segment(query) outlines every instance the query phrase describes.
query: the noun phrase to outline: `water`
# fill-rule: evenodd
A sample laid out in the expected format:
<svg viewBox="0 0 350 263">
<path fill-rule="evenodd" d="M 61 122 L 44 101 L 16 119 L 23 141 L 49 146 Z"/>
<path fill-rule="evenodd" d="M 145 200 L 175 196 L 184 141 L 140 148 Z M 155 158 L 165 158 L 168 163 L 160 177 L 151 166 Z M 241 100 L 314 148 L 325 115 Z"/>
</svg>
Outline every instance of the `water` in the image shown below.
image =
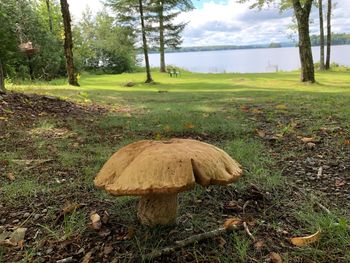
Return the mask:
<svg viewBox="0 0 350 263">
<path fill-rule="evenodd" d="M 287 48 L 273 48 L 257 49 L 235 50 L 213 51 L 188 52 L 168 53 L 165 54 L 166 64 L 175 66 L 186 69 L 193 72 L 212 73 L 222 73 L 226 72 L 249 73 L 268 72 L 281 71 L 290 71 L 300 68 L 299 53 L 298 48 L 294 47 L 289 47 Z M 341 46 L 333 46 L 332 49 L 331 61 L 341 65 L 350 66 L 350 45 L 343 45 Z M 159 67 L 159 54 L 150 54 L 150 63 L 152 67 Z M 313 54 L 315 62 L 319 61 L 320 53 L 319 47 L 313 47 Z"/>
</svg>

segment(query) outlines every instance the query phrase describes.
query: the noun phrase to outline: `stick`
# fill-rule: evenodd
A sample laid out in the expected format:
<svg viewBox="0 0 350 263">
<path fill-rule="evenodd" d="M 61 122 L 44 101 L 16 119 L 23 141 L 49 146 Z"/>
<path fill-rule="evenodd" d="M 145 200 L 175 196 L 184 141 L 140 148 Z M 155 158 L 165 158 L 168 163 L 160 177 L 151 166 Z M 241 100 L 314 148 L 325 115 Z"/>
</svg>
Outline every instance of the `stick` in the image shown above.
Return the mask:
<svg viewBox="0 0 350 263">
<path fill-rule="evenodd" d="M 139 255 L 132 258 L 132 262 L 137 262 L 150 261 L 158 257 L 171 254 L 172 253 L 179 249 L 200 241 L 218 236 L 219 236 L 227 232 L 232 230 L 237 229 L 235 226 L 227 228 L 223 227 L 207 232 L 195 235 L 192 236 L 183 240 L 177 241 L 175 241 L 175 244 L 171 246 L 165 247 L 159 250 L 154 250 L 148 254 L 141 256 Z"/>
<path fill-rule="evenodd" d="M 246 232 L 251 239 L 255 242 L 257 240 L 255 238 L 250 231 L 248 227 L 246 222 L 243 222 L 243 226 Z"/>
</svg>

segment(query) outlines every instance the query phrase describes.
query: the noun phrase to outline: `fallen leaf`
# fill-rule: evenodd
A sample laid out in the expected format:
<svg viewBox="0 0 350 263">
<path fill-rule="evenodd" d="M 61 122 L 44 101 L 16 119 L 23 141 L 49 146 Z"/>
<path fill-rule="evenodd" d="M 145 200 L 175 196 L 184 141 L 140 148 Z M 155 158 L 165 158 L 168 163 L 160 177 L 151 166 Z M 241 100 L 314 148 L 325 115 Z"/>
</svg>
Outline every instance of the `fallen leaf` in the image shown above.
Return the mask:
<svg viewBox="0 0 350 263">
<path fill-rule="evenodd" d="M 10 181 L 14 181 L 16 179 L 14 175 L 12 175 L 14 174 L 10 172 L 7 174 L 7 177 Z"/>
<path fill-rule="evenodd" d="M 255 108 L 250 112 L 257 114 L 259 114 L 263 112 L 261 109 Z"/>
<path fill-rule="evenodd" d="M 276 263 L 280 263 L 284 262 L 282 261 L 282 257 L 280 256 L 281 255 L 275 252 L 271 252 L 269 255 L 271 262 Z"/>
<path fill-rule="evenodd" d="M 320 230 L 315 233 L 315 234 L 303 237 L 295 237 L 290 239 L 290 240 L 293 245 L 301 247 L 304 246 L 314 243 L 320 239 L 321 235 L 321 231 Z"/>
<path fill-rule="evenodd" d="M 10 238 L 10 241 L 14 243 L 19 244 L 19 243 L 24 241 L 25 233 L 26 235 L 27 228 L 17 228 L 12 234 Z"/>
<path fill-rule="evenodd" d="M 166 132 L 170 132 L 172 129 L 170 125 L 165 125 L 167 126 L 164 126 L 163 130 Z"/>
<path fill-rule="evenodd" d="M 240 206 L 238 202 L 233 200 L 234 201 L 229 201 L 228 203 L 224 204 L 224 208 L 227 210 L 241 211 L 242 210 L 242 206 Z"/>
<path fill-rule="evenodd" d="M 66 203 L 62 210 L 62 214 L 65 215 L 74 211 L 83 206 L 82 204 L 74 203 Z"/>
<path fill-rule="evenodd" d="M 92 255 L 92 252 L 91 251 L 86 254 L 85 255 L 82 260 L 81 263 L 89 263 Z"/>
<path fill-rule="evenodd" d="M 257 135 L 261 138 L 265 138 L 266 137 L 266 133 L 264 131 L 256 129 L 255 132 L 256 130 Z"/>
<path fill-rule="evenodd" d="M 216 239 L 218 243 L 218 245 L 220 248 L 224 248 L 225 244 L 227 243 L 225 239 L 222 237 L 217 237 Z"/>
<path fill-rule="evenodd" d="M 276 109 L 283 110 L 287 109 L 287 106 L 284 104 L 279 104 L 275 106 Z"/>
<path fill-rule="evenodd" d="M 348 139 L 347 138 L 344 142 L 344 144 L 350 146 L 350 140 Z"/>
<path fill-rule="evenodd" d="M 109 220 L 109 213 L 106 211 L 104 211 L 102 217 L 102 219 L 101 219 L 104 224 L 107 224 Z"/>
<path fill-rule="evenodd" d="M 230 218 L 225 221 L 223 226 L 225 227 L 223 228 L 230 229 L 228 228 L 233 228 L 241 224 L 242 222 L 242 220 L 241 219 L 236 217 L 231 217 L 233 218 Z"/>
<path fill-rule="evenodd" d="M 336 187 L 338 188 L 343 186 L 346 185 L 346 181 L 341 179 L 336 179 L 335 184 Z"/>
<path fill-rule="evenodd" d="M 66 202 L 64 206 L 59 213 L 56 219 L 56 223 L 57 222 L 62 219 L 65 215 L 73 212 L 85 205 L 86 204 L 82 204 Z"/>
<path fill-rule="evenodd" d="M 9 247 L 16 247 L 17 245 L 18 244 L 11 241 L 8 239 L 4 240 L 0 240 L 0 246 Z"/>
<path fill-rule="evenodd" d="M 128 227 L 128 230 L 126 236 L 122 239 L 127 240 L 132 239 L 135 234 L 135 228 L 131 227 Z"/>
<path fill-rule="evenodd" d="M 301 140 L 304 144 L 305 143 L 315 142 L 315 139 L 312 137 L 302 137 Z"/>
<path fill-rule="evenodd" d="M 99 214 L 95 213 L 93 213 L 90 215 L 91 225 L 92 229 L 96 230 L 100 230 L 102 226 L 101 218 Z"/>
<path fill-rule="evenodd" d="M 192 123 L 186 123 L 185 125 L 184 123 L 184 128 L 187 129 L 191 129 L 195 128 L 195 125 Z"/>
<path fill-rule="evenodd" d="M 265 247 L 265 242 L 262 240 L 257 241 L 254 245 L 255 249 L 259 251 L 262 250 L 263 247 Z"/>
<path fill-rule="evenodd" d="M 104 255 L 109 255 L 113 250 L 113 246 L 109 245 L 110 246 L 105 246 L 103 252 Z"/>
<path fill-rule="evenodd" d="M 240 107 L 242 111 L 247 112 L 249 112 L 250 107 L 246 105 L 243 105 Z"/>
</svg>

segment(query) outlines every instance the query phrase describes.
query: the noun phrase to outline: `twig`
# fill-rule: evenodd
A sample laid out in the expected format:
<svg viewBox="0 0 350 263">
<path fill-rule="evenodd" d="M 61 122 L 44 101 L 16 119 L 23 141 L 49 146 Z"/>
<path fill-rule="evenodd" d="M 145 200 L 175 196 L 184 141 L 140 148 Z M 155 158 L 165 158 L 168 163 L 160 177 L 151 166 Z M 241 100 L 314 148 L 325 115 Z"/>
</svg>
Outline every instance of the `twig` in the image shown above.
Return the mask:
<svg viewBox="0 0 350 263">
<path fill-rule="evenodd" d="M 255 238 L 250 231 L 248 227 L 246 222 L 243 222 L 243 226 L 246 232 L 251 239 L 255 242 L 257 240 Z"/>
<path fill-rule="evenodd" d="M 138 255 L 132 258 L 132 262 L 149 261 L 151 261 L 156 258 L 161 256 L 168 255 L 175 252 L 175 251 L 179 249 L 187 246 L 194 243 L 207 239 L 219 236 L 229 231 L 232 231 L 238 228 L 235 226 L 233 226 L 228 228 L 223 227 L 207 232 L 195 235 L 192 236 L 183 240 L 177 241 L 175 241 L 175 244 L 158 250 L 154 250 L 148 254 L 142 256 Z"/>
</svg>

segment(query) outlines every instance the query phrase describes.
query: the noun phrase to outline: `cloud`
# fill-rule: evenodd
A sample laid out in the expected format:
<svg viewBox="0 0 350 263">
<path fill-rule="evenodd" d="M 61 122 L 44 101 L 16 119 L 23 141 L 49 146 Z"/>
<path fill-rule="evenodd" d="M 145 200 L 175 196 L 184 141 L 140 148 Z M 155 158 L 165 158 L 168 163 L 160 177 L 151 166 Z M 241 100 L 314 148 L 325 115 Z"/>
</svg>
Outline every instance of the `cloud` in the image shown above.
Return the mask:
<svg viewBox="0 0 350 263">
<path fill-rule="evenodd" d="M 276 8 L 265 9 L 261 11 L 249 8 L 250 3 L 240 4 L 235 0 L 211 0 L 207 1 L 203 0 L 198 8 L 190 12 L 180 14 L 178 20 L 182 22 L 189 22 L 183 34 L 184 41 L 183 46 L 218 45 L 240 45 L 290 41 L 289 37 L 293 32 L 288 28 L 292 23 L 293 10 L 289 10 L 282 13 Z M 333 0 L 336 4 L 333 13 L 332 24 L 333 28 L 333 32 L 340 33 L 346 32 L 350 34 L 350 25 L 349 21 L 350 13 L 350 0 Z M 82 1 L 74 0 L 68 0 L 72 13 L 76 18 L 80 18 L 83 11 L 88 5 L 93 12 L 101 10 L 103 6 L 99 0 L 86 0 Z M 319 34 L 318 13 L 318 9 L 314 8 L 312 9 L 310 29 L 311 34 Z"/>
<path fill-rule="evenodd" d="M 187 13 L 181 14 L 179 20 L 189 22 L 183 36 L 184 40 L 184 46 L 217 45 L 240 45 L 290 41 L 289 37 L 293 32 L 289 28 L 292 23 L 292 17 L 293 13 L 292 9 L 282 13 L 276 8 L 264 9 L 260 11 L 249 8 L 250 4 L 240 4 L 235 0 L 229 0 L 226 2 L 221 2 L 217 3 L 212 1 L 204 3 L 200 8 Z M 348 22 L 350 15 L 350 0 L 337 0 L 332 19 L 333 32 L 350 32 L 350 26 Z M 311 21 L 310 30 L 311 34 L 319 34 L 318 13 L 318 9 L 313 8 L 311 16 Z"/>
</svg>

